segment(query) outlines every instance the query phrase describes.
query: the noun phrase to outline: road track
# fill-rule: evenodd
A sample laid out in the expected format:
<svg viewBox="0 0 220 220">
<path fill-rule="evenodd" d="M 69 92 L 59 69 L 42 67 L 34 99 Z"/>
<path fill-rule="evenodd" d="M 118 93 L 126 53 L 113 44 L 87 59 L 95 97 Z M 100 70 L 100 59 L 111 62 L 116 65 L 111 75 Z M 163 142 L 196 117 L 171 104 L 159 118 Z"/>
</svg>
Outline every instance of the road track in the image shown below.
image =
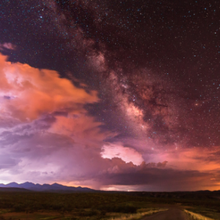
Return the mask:
<svg viewBox="0 0 220 220">
<path fill-rule="evenodd" d="M 150 216 L 147 216 L 142 219 L 143 220 L 190 220 L 190 219 L 186 213 L 182 210 L 178 208 L 170 208 L 166 211 L 159 212 Z"/>
</svg>

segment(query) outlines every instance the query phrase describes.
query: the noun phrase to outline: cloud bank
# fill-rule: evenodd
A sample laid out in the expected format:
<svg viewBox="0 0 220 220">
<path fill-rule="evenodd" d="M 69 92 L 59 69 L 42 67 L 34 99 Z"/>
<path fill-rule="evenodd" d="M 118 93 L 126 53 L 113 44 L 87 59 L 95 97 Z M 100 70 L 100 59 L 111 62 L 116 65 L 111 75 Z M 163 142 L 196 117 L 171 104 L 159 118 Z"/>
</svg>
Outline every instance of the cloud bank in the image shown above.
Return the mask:
<svg viewBox="0 0 220 220">
<path fill-rule="evenodd" d="M 14 181 L 20 182 L 29 181 L 41 183 L 48 183 L 59 182 L 64 184 L 88 186 L 96 189 L 168 190 L 185 190 L 210 188 L 215 189 L 220 185 L 219 162 L 216 157 L 219 153 L 218 148 L 203 148 L 202 153 L 199 148 L 183 148 L 171 145 L 166 147 L 157 145 L 153 142 L 139 139 L 125 140 L 119 138 L 117 142 L 118 133 L 103 129 L 103 123 L 97 121 L 95 117 L 89 114 L 85 106 L 99 103 L 98 93 L 87 88 L 77 88 L 70 80 L 63 78 L 55 71 L 34 68 L 26 64 L 7 62 L 7 57 L 0 54 L 0 173 L 0 177 L 3 183 Z M 133 117 L 136 113 L 136 109 L 130 105 L 127 109 L 127 117 Z"/>
</svg>

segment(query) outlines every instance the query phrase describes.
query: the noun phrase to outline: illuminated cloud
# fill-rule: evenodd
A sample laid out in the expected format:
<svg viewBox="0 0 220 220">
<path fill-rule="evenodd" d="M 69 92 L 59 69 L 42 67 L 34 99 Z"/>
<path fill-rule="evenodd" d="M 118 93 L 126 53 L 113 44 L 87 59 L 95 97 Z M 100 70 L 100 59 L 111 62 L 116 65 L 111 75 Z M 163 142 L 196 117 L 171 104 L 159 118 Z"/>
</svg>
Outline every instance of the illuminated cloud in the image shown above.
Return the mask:
<svg viewBox="0 0 220 220">
<path fill-rule="evenodd" d="M 88 92 L 81 88 L 74 86 L 70 80 L 59 77 L 58 73 L 54 71 L 37 69 L 25 64 L 8 62 L 5 56 L 0 55 L 0 76 L 2 80 L 0 82 L 0 98 L 1 102 L 0 109 L 0 157 L 4 158 L 0 164 L 0 176 L 3 181 L 23 181 L 48 182 L 61 181 L 68 182 L 74 179 L 79 179 L 88 174 L 97 172 L 99 165 L 98 161 L 103 160 L 100 155 L 101 147 L 105 139 L 115 135 L 114 133 L 101 131 L 100 127 L 102 123 L 96 121 L 84 108 L 85 104 L 90 104 L 98 102 L 97 92 L 93 91 Z"/>
<path fill-rule="evenodd" d="M 80 143 L 86 143 L 92 145 L 95 141 L 95 143 L 104 141 L 105 139 L 109 137 L 114 136 L 114 134 L 110 132 L 107 132 L 101 131 L 100 126 L 103 124 L 99 122 L 96 122 L 94 118 L 91 117 L 84 114 L 74 114 L 74 115 L 66 117 L 62 116 L 55 116 L 56 120 L 55 124 L 54 122 L 53 124 L 49 130 L 49 132 L 67 136 L 72 138 L 72 139 L 76 141 L 80 141 Z"/>
<path fill-rule="evenodd" d="M 143 162 L 143 158 L 141 154 L 132 148 L 126 147 L 125 147 L 120 143 L 108 143 L 102 147 L 102 151 L 101 154 L 103 158 L 107 158 L 110 159 L 115 158 L 119 158 L 126 162 L 127 163 L 131 162 L 135 165 L 139 165 Z"/>
<path fill-rule="evenodd" d="M 4 49 L 11 50 L 15 50 L 16 48 L 16 46 L 11 43 L 2 43 L 4 44 L 0 44 L 0 50 L 6 50 Z"/>
<path fill-rule="evenodd" d="M 215 172 L 216 170 L 220 170 L 220 163 L 218 159 L 218 155 L 220 154 L 219 147 L 208 147 L 210 148 L 202 147 L 204 148 L 198 147 L 194 147 L 192 148 L 182 148 L 171 150 L 171 149 L 166 152 L 162 153 L 161 152 L 161 157 L 167 158 L 168 161 L 172 168 L 180 170 L 190 170 L 194 169 L 202 172 L 204 171 L 208 172 L 211 171 Z"/>
<path fill-rule="evenodd" d="M 70 113 L 78 113 L 83 111 L 83 105 L 89 103 L 93 103 L 98 101 L 97 93 L 93 91 L 89 94 L 84 89 L 76 88 L 68 79 L 60 78 L 57 72 L 49 70 L 41 70 L 31 67 L 26 64 L 14 63 L 6 62 L 6 56 L 0 55 L 0 75 L 1 79 L 0 84 L 0 96 L 1 102 L 0 111 L 2 115 L 23 121 L 27 121 L 36 119 L 40 116 L 46 114 L 50 114 L 56 111 L 67 111 Z"/>
</svg>

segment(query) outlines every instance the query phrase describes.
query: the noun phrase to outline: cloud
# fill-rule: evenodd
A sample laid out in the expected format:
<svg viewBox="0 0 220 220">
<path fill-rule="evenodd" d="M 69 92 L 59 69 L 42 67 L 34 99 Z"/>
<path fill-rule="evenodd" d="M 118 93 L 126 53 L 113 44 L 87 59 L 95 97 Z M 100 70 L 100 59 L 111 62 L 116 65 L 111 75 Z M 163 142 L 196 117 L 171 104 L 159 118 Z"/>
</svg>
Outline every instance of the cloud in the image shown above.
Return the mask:
<svg viewBox="0 0 220 220">
<path fill-rule="evenodd" d="M 9 168 L 13 167 L 17 165 L 19 161 L 19 159 L 13 158 L 10 157 L 12 156 L 5 154 L 1 154 L 0 157 L 0 170 Z"/>
<path fill-rule="evenodd" d="M 122 91 L 116 100 L 122 101 L 125 112 L 125 116 L 136 131 L 142 134 L 137 138 L 129 138 L 125 136 L 124 139 L 114 133 L 104 129 L 103 124 L 87 112 L 85 105 L 99 102 L 97 91 L 89 91 L 89 87 L 77 88 L 70 80 L 60 77 L 56 71 L 36 69 L 26 64 L 8 62 L 6 57 L 0 54 L 0 162 L 0 177 L 3 182 L 18 181 L 18 182 L 29 181 L 44 183 L 58 182 L 85 185 L 96 188 L 120 187 L 141 189 L 148 190 L 186 190 L 211 188 L 215 189 L 219 183 L 219 147 L 205 148 L 182 148 L 180 144 L 173 143 L 163 145 L 145 137 L 141 124 L 146 125 L 146 131 L 150 123 L 144 121 L 143 110 L 128 100 L 130 95 L 122 96 Z M 120 81 L 120 91 L 123 86 L 130 86 Z M 99 62 L 98 67 L 102 61 L 102 55 Z"/>
<path fill-rule="evenodd" d="M 107 170 L 97 177 L 97 181 L 106 189 L 110 188 L 113 186 L 117 188 L 118 187 L 122 190 L 134 189 L 137 190 L 171 191 L 180 190 L 193 190 L 206 189 L 212 187 L 216 189 L 220 180 L 219 177 L 214 180 L 212 178 L 217 176 L 210 172 L 200 172 L 196 170 L 179 170 L 167 168 L 165 166 L 166 162 L 155 164 L 147 164 L 143 163 L 139 166 L 135 166 L 131 163 L 127 164 L 121 160 L 117 158 L 108 161 L 112 164 L 112 168 Z"/>
<path fill-rule="evenodd" d="M 208 171 L 212 170 L 212 171 L 220 169 L 220 163 L 218 157 L 219 151 L 219 147 L 215 146 L 217 147 L 201 147 L 185 148 L 181 148 L 174 150 L 170 150 L 163 155 L 168 159 L 170 164 L 172 164 L 172 167 L 176 169 L 186 170 L 195 169 L 199 171 Z"/>
<path fill-rule="evenodd" d="M 8 62 L 5 56 L 0 54 L 0 98 L 1 102 L 0 109 L 0 156 L 4 157 L 0 164 L 0 176 L 3 181 L 24 181 L 26 180 L 38 182 L 71 181 L 74 179 L 82 179 L 90 174 L 98 171 L 102 159 L 100 155 L 101 147 L 106 139 L 115 134 L 110 132 L 101 130 L 102 123 L 96 121 L 85 109 L 85 104 L 92 104 L 99 101 L 96 91 L 91 91 L 75 87 L 70 80 L 59 77 L 57 72 L 49 70 L 42 70 L 34 68 L 26 64 Z"/>
<path fill-rule="evenodd" d="M 100 126 L 103 124 L 99 122 L 94 121 L 96 120 L 90 116 L 88 116 L 84 114 L 76 114 L 65 117 L 63 116 L 55 116 L 56 120 L 56 123 L 55 123 L 50 127 L 49 132 L 59 134 L 65 135 L 72 138 L 76 141 L 83 142 L 84 144 L 86 143 L 91 145 L 95 142 L 101 142 L 108 138 L 109 137 L 114 136 L 114 133 L 109 132 L 101 131 Z"/>
<path fill-rule="evenodd" d="M 6 49 L 9 50 L 15 50 L 16 48 L 16 46 L 11 43 L 7 42 L 9 43 L 6 43 L 0 44 L 0 50 L 2 50 L 2 51 Z"/>
<path fill-rule="evenodd" d="M 56 111 L 67 111 L 71 113 L 78 113 L 83 111 L 83 105 L 89 103 L 93 103 L 98 101 L 97 92 L 93 91 L 88 93 L 83 89 L 75 87 L 68 79 L 60 78 L 57 72 L 49 70 L 41 70 L 31 67 L 26 64 L 14 63 L 6 62 L 6 56 L 0 55 L 0 75 L 1 79 L 0 84 L 0 93 L 1 105 L 0 110 L 1 116 L 16 119 L 23 121 L 34 120 L 44 114 L 52 113 Z"/>
<path fill-rule="evenodd" d="M 141 154 L 134 149 L 133 148 L 125 147 L 120 143 L 106 143 L 102 148 L 101 156 L 104 158 L 112 159 L 113 158 L 120 158 L 127 163 L 131 162 L 135 165 L 139 165 L 143 162 L 143 158 Z"/>
</svg>

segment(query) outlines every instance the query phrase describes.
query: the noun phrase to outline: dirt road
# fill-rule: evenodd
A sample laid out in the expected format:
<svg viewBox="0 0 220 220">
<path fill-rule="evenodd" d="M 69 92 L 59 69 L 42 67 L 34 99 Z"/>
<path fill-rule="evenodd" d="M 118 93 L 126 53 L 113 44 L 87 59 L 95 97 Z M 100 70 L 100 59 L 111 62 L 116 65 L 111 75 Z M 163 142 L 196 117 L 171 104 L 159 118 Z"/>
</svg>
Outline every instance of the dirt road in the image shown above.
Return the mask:
<svg viewBox="0 0 220 220">
<path fill-rule="evenodd" d="M 142 220 L 190 220 L 186 213 L 180 209 L 176 208 L 171 208 L 166 211 L 161 212 L 154 214 L 153 215 L 144 217 Z"/>
</svg>

